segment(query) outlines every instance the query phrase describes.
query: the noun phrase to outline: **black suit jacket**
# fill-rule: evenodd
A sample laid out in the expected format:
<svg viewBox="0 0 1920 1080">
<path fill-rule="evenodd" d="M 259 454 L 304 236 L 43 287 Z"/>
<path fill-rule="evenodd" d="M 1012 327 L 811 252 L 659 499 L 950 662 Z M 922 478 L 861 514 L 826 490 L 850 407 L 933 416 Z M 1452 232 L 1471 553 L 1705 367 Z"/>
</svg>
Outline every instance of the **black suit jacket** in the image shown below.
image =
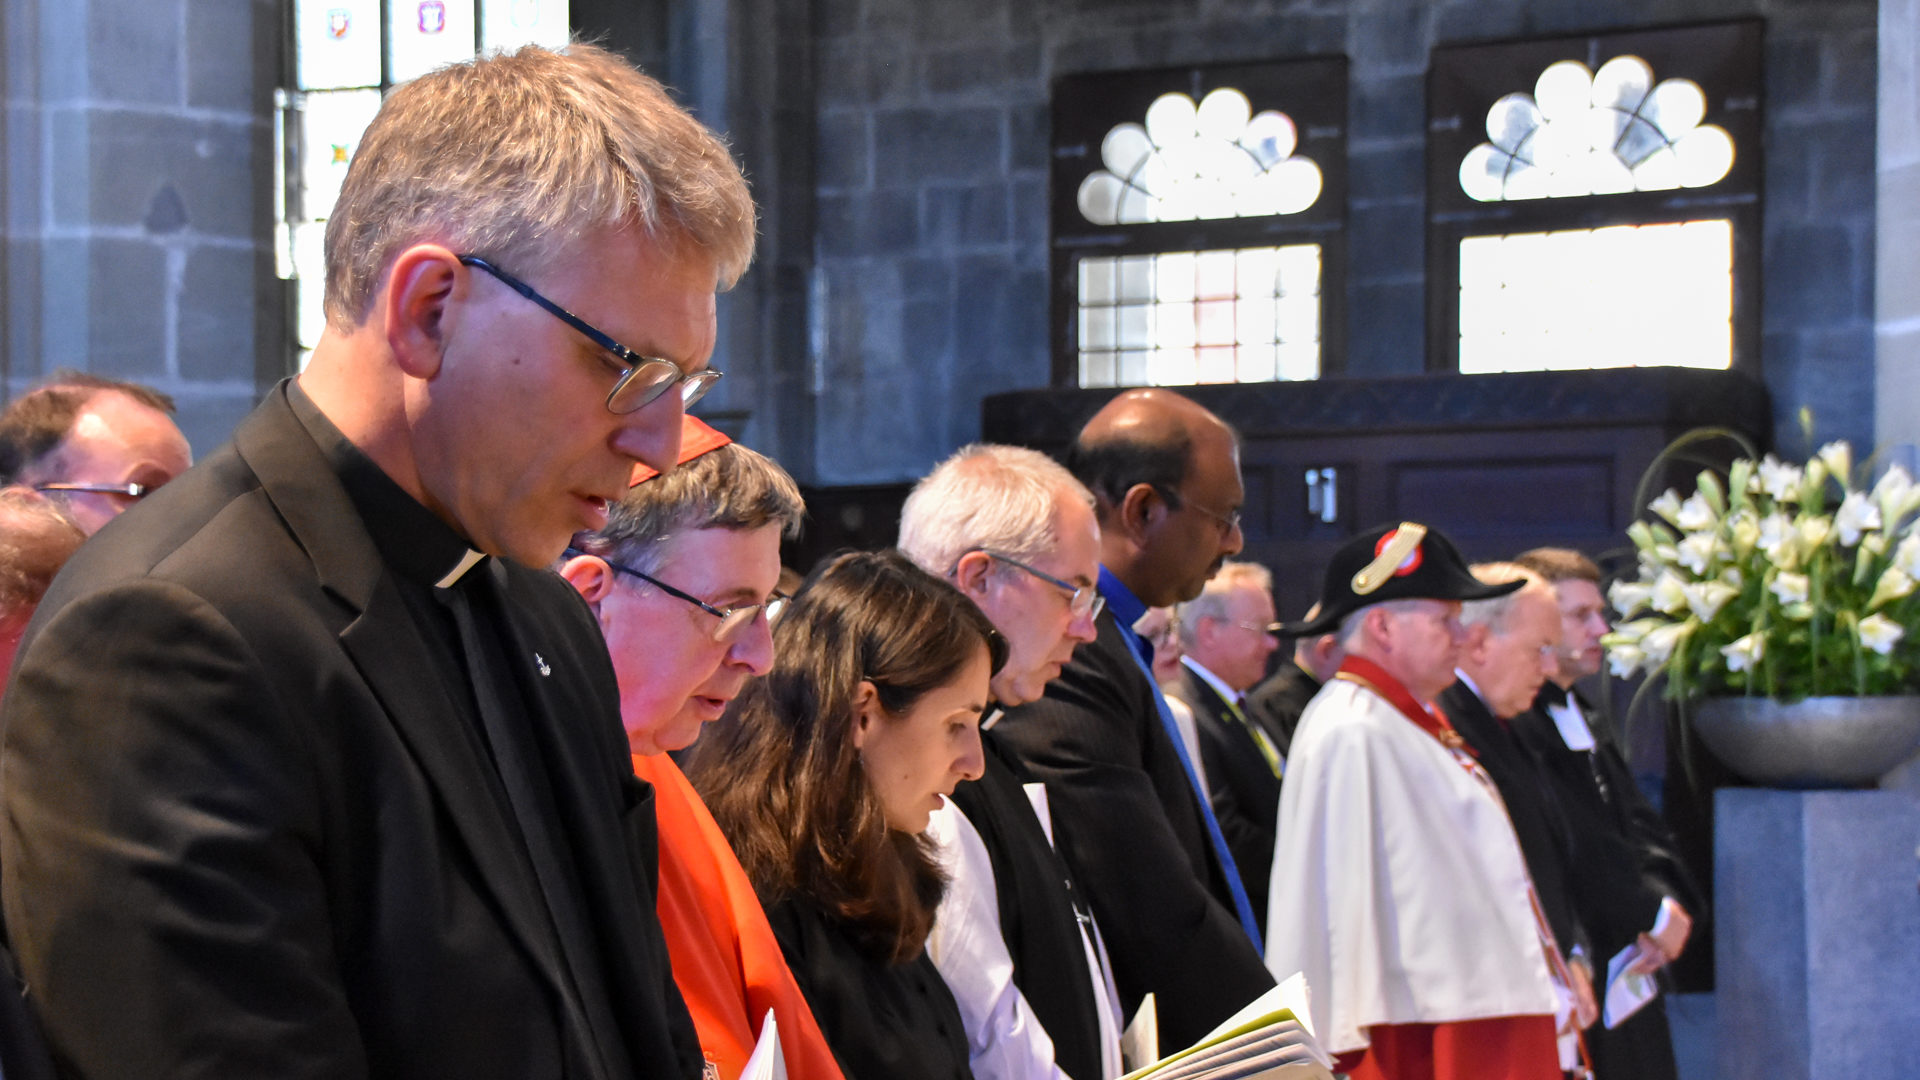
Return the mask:
<svg viewBox="0 0 1920 1080">
<path fill-rule="evenodd" d="M 1042 700 L 1012 709 L 994 730 L 1015 750 L 1030 773 L 1047 784 L 1062 852 L 1089 899 L 1106 941 L 1123 1007 L 1130 1016 L 1147 992 L 1156 992 L 1162 1047 L 1188 1046 L 1274 983 L 1233 911 L 1229 887 L 1207 837 L 1197 797 L 1158 714 L 1153 687 L 1132 656 L 1110 612 L 1098 618 L 1098 639 L 1079 648 L 1061 676 L 1049 684 Z"/>
<path fill-rule="evenodd" d="M 507 616 L 502 635 L 534 721 L 554 726 L 552 803 L 566 825 L 580 908 L 596 939 L 609 1025 L 586 1035 L 560 1018 L 556 989 L 566 977 L 551 922 L 476 724 L 460 705 L 464 676 L 437 660 L 328 459 L 295 414 L 284 384 L 240 427 L 232 443 L 103 530 L 69 565 L 39 608 L 6 700 L 0 888 L 8 930 L 64 1075 L 91 1077 L 596 1077 L 624 1059 L 635 1076 L 699 1076 L 699 1045 L 672 980 L 656 911 L 653 791 L 632 776 L 611 666 L 589 610 L 556 575 L 503 564 L 494 571 Z"/>
<path fill-rule="evenodd" d="M 1281 779 L 1276 777 L 1250 731 L 1230 713 L 1228 703 L 1208 684 L 1183 664 L 1179 680 L 1171 691 L 1193 709 L 1211 804 L 1241 877 L 1246 893 L 1264 933 L 1272 864 L 1275 850 Z"/>
<path fill-rule="evenodd" d="M 1013 980 L 1054 1045 L 1054 1060 L 1071 1078 L 1099 1077 L 1103 1065 L 1098 1003 L 1092 985 L 1102 974 L 1089 971 L 1080 932 L 1070 871 L 1053 847 L 1022 786 L 1030 778 L 995 730 L 983 731 L 984 767 L 980 780 L 959 784 L 952 798 L 979 835 L 992 865 L 1001 933 L 1013 964 Z"/>
<path fill-rule="evenodd" d="M 1571 830 L 1543 770 L 1530 749 L 1499 721 L 1464 681 L 1457 681 L 1438 696 L 1435 703 L 1476 754 L 1478 761 L 1496 783 L 1517 835 L 1537 895 L 1563 954 L 1569 956 L 1577 945 L 1587 945 L 1587 936 L 1574 912 L 1568 867 L 1571 850 Z"/>
<path fill-rule="evenodd" d="M 1696 886 L 1681 861 L 1665 823 L 1642 796 L 1629 767 L 1610 734 L 1585 708 L 1597 744 L 1592 752 L 1569 749 L 1545 707 L 1546 697 L 1560 698 L 1551 686 L 1528 712 L 1513 718 L 1512 730 L 1542 764 L 1570 824 L 1572 841 L 1571 873 L 1576 907 L 1604 960 L 1653 927 L 1663 898 L 1670 895 L 1698 920 L 1703 913 Z"/>
<path fill-rule="evenodd" d="M 1298 665 L 1290 654 L 1282 659 L 1278 670 L 1248 692 L 1243 708 L 1249 717 L 1267 731 L 1282 755 L 1290 754 L 1290 743 L 1299 720 L 1307 705 L 1322 687 L 1322 683 Z"/>
<path fill-rule="evenodd" d="M 1592 751 L 1569 749 L 1546 707 L 1564 700 L 1563 691 L 1549 683 L 1530 711 L 1513 718 L 1512 730 L 1542 764 L 1570 824 L 1572 840 L 1569 874 L 1575 912 L 1594 940 L 1596 991 L 1603 995 L 1608 960 L 1654 926 L 1663 898 L 1670 895 L 1698 920 L 1704 911 L 1698 892 L 1677 853 L 1665 823 L 1641 795 L 1623 754 L 1590 707 L 1582 706 L 1596 743 Z M 1677 1074 L 1662 995 L 1615 1029 L 1596 1024 L 1585 1036 L 1598 1076 L 1670 1080 Z"/>
</svg>

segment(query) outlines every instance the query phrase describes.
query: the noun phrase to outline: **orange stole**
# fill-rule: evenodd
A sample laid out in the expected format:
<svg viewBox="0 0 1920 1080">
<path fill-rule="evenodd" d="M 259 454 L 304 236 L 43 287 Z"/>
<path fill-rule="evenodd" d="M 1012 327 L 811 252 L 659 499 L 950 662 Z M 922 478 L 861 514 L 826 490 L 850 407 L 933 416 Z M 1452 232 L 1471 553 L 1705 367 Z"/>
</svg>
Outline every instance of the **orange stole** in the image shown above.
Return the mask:
<svg viewBox="0 0 1920 1080">
<path fill-rule="evenodd" d="M 1367 1050 L 1341 1056 L 1340 1061 L 1353 1080 L 1561 1080 L 1554 1020 L 1550 1015 L 1525 1015 L 1428 1024 L 1375 1025 L 1367 1029 L 1370 1046 Z"/>
<path fill-rule="evenodd" d="M 771 1008 L 776 1018 L 788 1075 L 793 1080 L 843 1080 L 842 1073 L 793 977 L 751 885 L 714 819 L 677 765 L 665 754 L 631 756 L 637 777 L 654 785 L 659 841 L 659 891 L 657 909 L 669 951 L 674 978 L 692 1016 L 704 1054 L 722 1080 L 738 1080 L 755 1044 L 764 1015 Z"/>
</svg>

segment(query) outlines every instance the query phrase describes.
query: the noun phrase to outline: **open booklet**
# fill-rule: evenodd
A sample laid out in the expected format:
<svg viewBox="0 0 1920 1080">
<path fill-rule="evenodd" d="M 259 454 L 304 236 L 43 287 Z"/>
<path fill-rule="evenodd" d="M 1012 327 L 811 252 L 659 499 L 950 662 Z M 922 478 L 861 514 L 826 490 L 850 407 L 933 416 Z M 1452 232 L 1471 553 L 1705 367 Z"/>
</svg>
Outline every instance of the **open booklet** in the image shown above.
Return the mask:
<svg viewBox="0 0 1920 1080">
<path fill-rule="evenodd" d="M 787 1072 L 782 1051 L 776 1021 L 770 1008 L 765 1017 L 759 1038 L 741 1074 L 741 1080 L 787 1080 Z"/>
<path fill-rule="evenodd" d="M 1192 1046 L 1161 1059 L 1151 1065 L 1127 1074 L 1122 1080 L 1332 1080 L 1332 1058 L 1317 1041 L 1310 1026 L 1307 985 L 1303 975 L 1297 973 L 1255 1000 Z"/>
</svg>

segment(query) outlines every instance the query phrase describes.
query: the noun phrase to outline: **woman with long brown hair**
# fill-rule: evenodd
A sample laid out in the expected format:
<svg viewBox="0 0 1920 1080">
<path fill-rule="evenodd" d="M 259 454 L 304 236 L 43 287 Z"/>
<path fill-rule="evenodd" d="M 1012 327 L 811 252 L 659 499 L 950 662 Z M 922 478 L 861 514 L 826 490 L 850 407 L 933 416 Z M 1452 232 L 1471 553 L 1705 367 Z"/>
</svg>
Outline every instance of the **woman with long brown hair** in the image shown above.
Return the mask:
<svg viewBox="0 0 1920 1080">
<path fill-rule="evenodd" d="M 773 670 L 746 691 L 697 744 L 688 772 L 748 873 L 801 988 L 849 1080 L 970 1077 L 965 1032 L 953 998 L 923 950 L 945 882 L 921 834 L 941 797 L 982 770 L 978 726 L 992 674 L 1005 660 L 1005 644 L 979 610 L 951 585 L 921 571 L 896 551 L 842 554 L 816 572 L 776 626 Z"/>
</svg>

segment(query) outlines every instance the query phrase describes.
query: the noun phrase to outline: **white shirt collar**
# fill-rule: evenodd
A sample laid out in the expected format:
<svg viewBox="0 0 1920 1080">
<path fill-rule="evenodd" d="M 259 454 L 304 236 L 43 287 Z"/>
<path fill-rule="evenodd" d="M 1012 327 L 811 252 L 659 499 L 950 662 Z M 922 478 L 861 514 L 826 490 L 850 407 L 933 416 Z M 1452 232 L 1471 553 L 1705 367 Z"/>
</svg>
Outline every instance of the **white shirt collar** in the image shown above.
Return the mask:
<svg viewBox="0 0 1920 1080">
<path fill-rule="evenodd" d="M 1242 692 L 1233 689 L 1203 665 L 1189 656 L 1182 656 L 1182 663 L 1211 687 L 1223 700 L 1237 705 L 1241 700 Z"/>
<path fill-rule="evenodd" d="M 1546 711 L 1557 727 L 1563 741 L 1570 750 L 1581 751 L 1594 750 L 1596 743 L 1592 731 L 1575 697 L 1570 693 L 1563 704 L 1548 707 Z"/>
</svg>

